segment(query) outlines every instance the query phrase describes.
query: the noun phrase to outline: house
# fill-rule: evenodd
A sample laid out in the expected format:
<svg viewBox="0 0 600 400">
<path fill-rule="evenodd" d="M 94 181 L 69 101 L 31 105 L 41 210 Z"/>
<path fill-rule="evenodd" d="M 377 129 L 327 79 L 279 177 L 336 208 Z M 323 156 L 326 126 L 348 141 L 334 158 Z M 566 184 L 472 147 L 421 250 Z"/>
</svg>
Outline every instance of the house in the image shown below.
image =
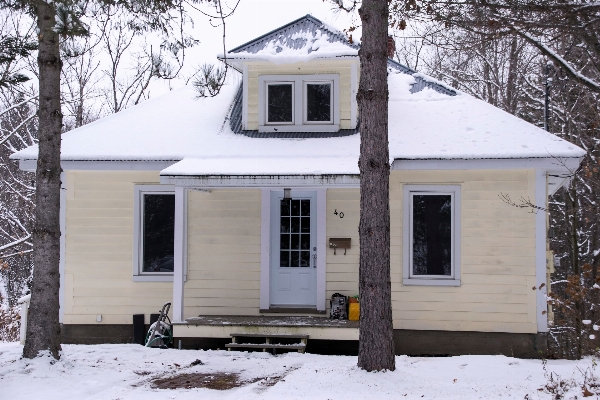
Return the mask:
<svg viewBox="0 0 600 400">
<path fill-rule="evenodd" d="M 62 225 L 60 315 L 65 343 L 130 342 L 133 314 L 144 314 L 147 321 L 166 302 L 171 302 L 175 336 L 186 346 L 221 346 L 232 333 L 299 333 L 310 335 L 309 346 L 356 345 L 359 324 L 327 319 L 331 294 L 358 295 L 359 241 L 359 117 L 355 98 L 360 72 L 357 45 L 348 43 L 343 34 L 308 15 L 223 54 L 220 58 L 238 72 L 242 82 L 226 84 L 217 97 L 199 99 L 192 88 L 180 89 L 69 132 L 63 135 L 61 218 Z M 542 207 L 578 166 L 585 151 L 503 111 L 389 60 L 389 117 L 391 245 L 391 279 L 394 333 L 398 354 L 507 354 L 532 358 L 545 348 L 549 312 L 545 297 L 549 273 L 546 214 L 513 207 L 500 199 L 500 195 L 528 199 Z M 12 155 L 24 170 L 34 171 L 38 149 L 31 147 Z"/>
</svg>

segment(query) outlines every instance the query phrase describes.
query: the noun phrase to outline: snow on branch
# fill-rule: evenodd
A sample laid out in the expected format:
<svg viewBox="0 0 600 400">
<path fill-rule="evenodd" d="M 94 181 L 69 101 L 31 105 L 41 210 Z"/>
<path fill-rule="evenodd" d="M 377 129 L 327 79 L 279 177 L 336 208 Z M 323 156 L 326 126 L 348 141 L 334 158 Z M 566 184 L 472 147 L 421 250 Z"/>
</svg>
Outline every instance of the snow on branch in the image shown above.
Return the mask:
<svg viewBox="0 0 600 400">
<path fill-rule="evenodd" d="M 563 58 L 539 40 L 516 27 L 514 24 L 509 25 L 510 29 L 523 38 L 528 42 L 537 48 L 545 55 L 563 67 L 567 75 L 595 92 L 600 93 L 600 83 L 597 82 L 589 78 L 577 71 Z"/>
<path fill-rule="evenodd" d="M 31 239 L 31 234 L 28 234 L 28 235 L 11 243 L 1 246 L 0 247 L 0 251 L 16 246 L 22 243 L 27 241 L 30 237 Z"/>
<path fill-rule="evenodd" d="M 0 111 L 0 116 L 27 103 L 37 98 L 39 96 L 35 95 L 17 104 L 13 105 L 2 111 Z"/>
<path fill-rule="evenodd" d="M 21 122 L 14 130 L 4 137 L 5 138 L 0 139 L 0 145 L 4 144 L 7 141 L 22 127 L 37 115 L 37 114 L 34 113 Z"/>
</svg>

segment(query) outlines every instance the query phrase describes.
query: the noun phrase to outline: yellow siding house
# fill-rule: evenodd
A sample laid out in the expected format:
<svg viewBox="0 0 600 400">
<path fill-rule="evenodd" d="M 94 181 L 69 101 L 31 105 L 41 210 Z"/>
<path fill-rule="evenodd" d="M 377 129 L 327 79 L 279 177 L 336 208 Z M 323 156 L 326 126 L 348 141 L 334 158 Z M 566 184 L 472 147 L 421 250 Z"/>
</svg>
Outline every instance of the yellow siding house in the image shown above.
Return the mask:
<svg viewBox="0 0 600 400">
<path fill-rule="evenodd" d="M 62 152 L 62 225 L 60 315 L 65 343 L 132 342 L 133 315 L 143 315 L 146 325 L 163 304 L 169 302 L 176 344 L 191 348 L 220 348 L 236 333 L 263 335 L 309 335 L 308 351 L 355 353 L 360 323 L 330 319 L 330 298 L 335 294 L 358 296 L 359 253 L 360 179 L 358 164 L 361 126 L 355 99 L 360 76 L 359 45 L 349 43 L 343 34 L 308 15 L 236 48 L 220 57 L 236 74 L 215 98 L 199 98 L 192 88 L 182 88 L 64 134 Z M 545 349 L 548 315 L 546 300 L 547 263 L 546 214 L 510 206 L 503 198 L 526 199 L 542 207 L 578 166 L 585 151 L 492 106 L 389 60 L 389 107 L 391 278 L 394 334 L 397 354 L 507 354 L 533 358 Z M 14 154 L 22 169 L 34 170 L 38 151 L 35 146 Z"/>
</svg>

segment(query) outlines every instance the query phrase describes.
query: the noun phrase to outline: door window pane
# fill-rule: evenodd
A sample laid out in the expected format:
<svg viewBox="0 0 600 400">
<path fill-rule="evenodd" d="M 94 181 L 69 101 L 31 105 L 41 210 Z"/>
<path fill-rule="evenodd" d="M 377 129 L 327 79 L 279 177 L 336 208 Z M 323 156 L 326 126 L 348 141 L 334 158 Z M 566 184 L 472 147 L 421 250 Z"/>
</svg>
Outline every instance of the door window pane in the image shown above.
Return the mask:
<svg viewBox="0 0 600 400">
<path fill-rule="evenodd" d="M 325 84 L 306 84 L 306 117 L 308 122 L 331 122 L 331 86 L 330 82 Z"/>
<path fill-rule="evenodd" d="M 144 194 L 143 198 L 142 257 L 143 261 L 142 272 L 174 272 L 174 231 L 175 197 L 173 194 Z"/>
<path fill-rule="evenodd" d="M 267 121 L 270 123 L 293 123 L 293 87 L 291 83 L 287 83 L 285 84 L 271 84 L 267 85 L 267 99 Z"/>
<path fill-rule="evenodd" d="M 309 267 L 310 265 L 310 252 L 308 251 L 301 251 L 300 254 L 300 267 Z"/>
<path fill-rule="evenodd" d="M 299 251 L 292 251 L 291 254 L 291 261 L 290 266 L 293 267 L 298 267 L 299 265 Z"/>
<path fill-rule="evenodd" d="M 304 234 L 302 235 L 298 235 L 301 236 L 300 245 L 300 249 L 303 250 L 310 250 L 310 235 L 308 234 Z"/>
<path fill-rule="evenodd" d="M 290 218 L 291 232 L 294 233 L 299 233 L 300 231 L 300 217 L 292 217 Z"/>
<path fill-rule="evenodd" d="M 412 195 L 413 209 L 413 275 L 436 275 L 451 276 L 451 248 L 452 222 L 452 197 L 448 195 Z"/>
<path fill-rule="evenodd" d="M 280 267 L 308 267 L 310 264 L 310 250 L 311 242 L 310 219 L 310 200 L 292 199 L 282 199 L 280 207 Z"/>
<path fill-rule="evenodd" d="M 280 267 L 288 267 L 290 266 L 289 261 L 290 252 L 288 251 L 281 251 L 280 254 Z"/>
</svg>

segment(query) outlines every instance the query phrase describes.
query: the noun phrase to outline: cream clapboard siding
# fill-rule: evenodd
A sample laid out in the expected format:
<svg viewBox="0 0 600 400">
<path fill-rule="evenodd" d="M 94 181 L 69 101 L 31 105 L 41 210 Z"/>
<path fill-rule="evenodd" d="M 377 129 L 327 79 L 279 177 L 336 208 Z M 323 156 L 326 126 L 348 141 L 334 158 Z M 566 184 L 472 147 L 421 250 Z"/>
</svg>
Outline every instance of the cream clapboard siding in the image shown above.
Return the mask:
<svg viewBox="0 0 600 400">
<path fill-rule="evenodd" d="M 149 314 L 158 312 L 164 303 L 172 301 L 172 282 L 136 282 L 132 281 L 133 257 L 134 185 L 138 183 L 159 183 L 159 172 L 103 171 L 66 171 L 66 245 L 64 324 L 97 324 L 96 316 L 102 314 L 102 324 L 132 324 L 132 314 L 146 314 L 146 323 L 149 323 Z"/>
<path fill-rule="evenodd" d="M 328 311 L 330 307 L 329 301 L 331 295 L 337 292 L 352 296 L 358 294 L 359 250 L 359 237 L 358 230 L 360 215 L 360 193 L 358 189 L 327 189 L 327 205 L 326 226 L 327 238 L 351 238 L 351 248 L 346 250 L 346 256 L 343 250 L 336 250 L 336 256 L 333 249 L 327 247 L 326 266 L 326 304 Z"/>
<path fill-rule="evenodd" d="M 532 289 L 535 284 L 535 214 L 509 206 L 497 197 L 504 192 L 515 198 L 534 198 L 534 171 L 392 171 L 390 179 L 391 241 L 391 273 L 394 328 L 401 329 L 537 333 L 535 293 Z M 403 185 L 405 184 L 460 184 L 462 188 L 462 266 L 460 287 L 402 286 L 402 213 Z M 358 242 L 359 190 L 329 189 L 327 193 L 327 237 L 352 237 L 352 247 L 345 255 L 333 255 L 333 249 L 327 249 L 327 297 L 336 292 L 353 295 L 358 293 Z M 344 212 L 343 220 L 333 214 L 336 209 Z"/>
<path fill-rule="evenodd" d="M 188 279 L 184 286 L 184 317 L 189 317 L 201 315 L 259 315 L 261 236 L 261 193 L 259 189 L 214 189 L 209 192 L 190 191 L 188 197 Z"/>
<path fill-rule="evenodd" d="M 403 183 L 460 184 L 462 193 L 461 287 L 426 287 L 402 286 L 401 252 L 392 249 L 402 247 L 402 201 L 391 202 L 392 272 L 392 296 L 395 328 L 532 333 L 537 332 L 536 315 L 536 292 L 531 289 L 535 286 L 535 214 L 508 205 L 498 197 L 504 192 L 514 199 L 523 198 L 535 199 L 535 171 L 393 171 L 390 180 L 390 195 L 395 199 L 401 199 L 403 194 Z"/>
<path fill-rule="evenodd" d="M 299 63 L 283 65 L 278 65 L 271 63 L 262 62 L 258 63 L 248 63 L 248 116 L 246 129 L 251 130 L 258 130 L 258 77 L 262 75 L 286 75 L 309 74 L 339 74 L 340 78 L 340 123 L 341 129 L 350 129 L 351 107 L 351 68 L 352 64 L 358 62 L 351 60 L 317 60 L 304 63 Z"/>
</svg>

